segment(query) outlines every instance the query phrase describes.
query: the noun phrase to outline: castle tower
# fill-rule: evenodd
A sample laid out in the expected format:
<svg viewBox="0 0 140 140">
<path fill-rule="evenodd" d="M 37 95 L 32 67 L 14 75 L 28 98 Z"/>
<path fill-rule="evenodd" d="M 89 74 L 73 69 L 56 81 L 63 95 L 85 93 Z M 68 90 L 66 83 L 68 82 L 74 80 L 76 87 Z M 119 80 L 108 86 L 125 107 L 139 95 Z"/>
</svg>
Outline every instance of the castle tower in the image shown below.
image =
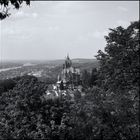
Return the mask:
<svg viewBox="0 0 140 140">
<path fill-rule="evenodd" d="M 69 55 L 67 55 L 65 62 L 65 67 L 66 69 L 71 67 L 72 65 L 72 63 L 69 57 Z"/>
<path fill-rule="evenodd" d="M 59 89 L 60 87 L 60 83 L 62 87 L 63 84 L 63 88 L 66 89 L 70 88 L 73 89 L 78 85 L 80 78 L 80 70 L 76 68 L 75 69 L 72 65 L 72 62 L 69 56 L 70 55 L 67 55 L 65 60 L 65 64 L 64 62 L 62 69 L 63 68 L 60 75 L 58 77 L 58 82 L 57 82 Z"/>
</svg>

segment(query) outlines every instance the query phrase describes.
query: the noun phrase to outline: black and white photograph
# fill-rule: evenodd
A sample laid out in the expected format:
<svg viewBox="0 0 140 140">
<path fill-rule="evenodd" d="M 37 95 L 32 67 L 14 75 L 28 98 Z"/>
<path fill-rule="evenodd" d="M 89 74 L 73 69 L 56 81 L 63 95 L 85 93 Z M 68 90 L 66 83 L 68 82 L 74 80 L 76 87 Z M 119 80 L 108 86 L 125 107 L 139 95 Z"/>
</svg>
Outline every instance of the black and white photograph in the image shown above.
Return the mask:
<svg viewBox="0 0 140 140">
<path fill-rule="evenodd" d="M 139 121 L 139 102 L 140 56 L 139 58 L 140 46 L 139 29 L 140 25 L 139 14 L 139 0 L 119 1 L 99 1 L 95 0 L 85 1 L 57 1 L 21 0 L 0 0 L 0 140 L 10 140 L 14 139 L 19 140 L 25 139 L 40 140 L 132 140 L 140 140 L 139 131 L 140 126 Z"/>
</svg>

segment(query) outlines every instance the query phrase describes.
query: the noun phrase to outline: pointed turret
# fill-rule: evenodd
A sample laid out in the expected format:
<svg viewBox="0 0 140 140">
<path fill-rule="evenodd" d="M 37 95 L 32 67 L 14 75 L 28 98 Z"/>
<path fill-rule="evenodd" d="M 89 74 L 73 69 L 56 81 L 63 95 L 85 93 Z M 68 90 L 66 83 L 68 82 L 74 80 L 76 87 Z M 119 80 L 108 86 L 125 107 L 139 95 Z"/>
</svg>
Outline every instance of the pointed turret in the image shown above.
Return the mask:
<svg viewBox="0 0 140 140">
<path fill-rule="evenodd" d="M 69 57 L 69 55 L 68 53 L 65 61 L 65 68 L 70 68 L 72 65 L 72 63 Z"/>
</svg>

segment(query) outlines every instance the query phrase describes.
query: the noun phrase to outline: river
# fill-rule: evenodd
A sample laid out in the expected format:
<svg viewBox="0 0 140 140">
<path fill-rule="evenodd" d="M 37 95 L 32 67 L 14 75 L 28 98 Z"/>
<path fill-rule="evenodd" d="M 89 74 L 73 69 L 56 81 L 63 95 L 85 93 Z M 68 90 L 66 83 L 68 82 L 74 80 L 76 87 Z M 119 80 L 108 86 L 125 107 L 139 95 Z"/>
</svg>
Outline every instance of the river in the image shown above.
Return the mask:
<svg viewBox="0 0 140 140">
<path fill-rule="evenodd" d="M 0 69 L 0 72 L 12 70 L 22 68 L 23 67 L 35 65 L 36 64 L 27 63 L 25 64 L 24 64 L 21 66 L 8 68 L 4 68 Z"/>
</svg>

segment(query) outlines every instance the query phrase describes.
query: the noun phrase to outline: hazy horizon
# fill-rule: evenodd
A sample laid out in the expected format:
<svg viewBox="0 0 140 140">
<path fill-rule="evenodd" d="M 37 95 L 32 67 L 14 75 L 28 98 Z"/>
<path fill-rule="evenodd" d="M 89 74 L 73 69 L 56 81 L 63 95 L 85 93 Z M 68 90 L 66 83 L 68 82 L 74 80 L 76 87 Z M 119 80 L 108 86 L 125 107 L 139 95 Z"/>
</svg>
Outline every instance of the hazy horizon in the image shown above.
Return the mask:
<svg viewBox="0 0 140 140">
<path fill-rule="evenodd" d="M 59 59 L 55 58 L 57 59 L 11 59 L 7 60 L 9 59 L 4 59 L 3 62 L 13 62 L 16 61 L 14 62 L 18 61 L 16 62 L 20 61 L 18 62 L 23 61 L 27 62 L 36 61 L 62 61 L 66 59 L 66 57 Z M 83 60 L 81 59 L 86 60 L 98 60 L 95 58 L 72 58 L 70 57 L 71 60 L 81 60 L 79 59 Z"/>
<path fill-rule="evenodd" d="M 19 10 L 11 9 L 11 16 L 0 22 L 0 57 L 1 61 L 20 61 L 18 60 L 27 61 L 33 61 L 37 60 L 42 61 L 58 60 L 65 59 L 68 52 L 71 59 L 79 58 L 90 59 L 94 59 L 99 49 L 104 50 L 106 43 L 104 36 L 108 34 L 110 28 L 114 28 L 121 25 L 125 28 L 133 21 L 139 20 L 139 1 L 76 1 L 31 1 L 31 7 L 23 5 Z"/>
</svg>

